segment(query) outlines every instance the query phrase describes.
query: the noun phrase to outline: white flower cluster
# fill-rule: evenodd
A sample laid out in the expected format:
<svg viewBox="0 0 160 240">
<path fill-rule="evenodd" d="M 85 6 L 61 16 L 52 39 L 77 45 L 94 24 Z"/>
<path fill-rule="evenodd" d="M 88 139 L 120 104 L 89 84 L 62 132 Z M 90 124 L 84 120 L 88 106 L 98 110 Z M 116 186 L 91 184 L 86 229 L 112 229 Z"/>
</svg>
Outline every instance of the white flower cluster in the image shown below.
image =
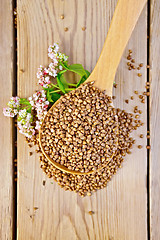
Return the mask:
<svg viewBox="0 0 160 240">
<path fill-rule="evenodd" d="M 62 65 L 61 67 L 60 62 L 64 63 L 65 62 L 68 60 L 68 56 L 67 56 L 64 54 L 60 52 L 59 51 L 59 45 L 57 43 L 53 43 L 55 44 L 49 46 L 48 51 L 48 55 L 51 59 L 53 63 L 53 67 L 54 66 L 56 70 L 57 67 L 57 71 L 58 69 L 61 70 L 62 70 Z"/>
<path fill-rule="evenodd" d="M 36 125 L 35 129 L 39 130 L 40 127 L 45 115 L 47 114 L 47 110 L 49 105 L 49 101 L 47 101 L 46 94 L 44 90 L 40 91 L 39 91 L 35 93 L 34 93 L 32 97 L 29 97 L 29 101 L 32 107 L 36 110 L 37 114 L 38 121 L 36 121 Z"/>
<path fill-rule="evenodd" d="M 8 103 L 8 107 L 3 109 L 3 112 L 5 116 L 12 117 L 16 116 L 18 113 L 17 126 L 19 129 L 20 133 L 24 134 L 27 138 L 32 138 L 33 135 L 35 135 L 36 129 L 39 130 L 44 117 L 47 113 L 47 110 L 49 105 L 49 101 L 47 101 L 46 94 L 44 90 L 32 94 L 34 95 L 28 99 L 30 104 L 30 105 L 25 108 L 21 110 L 20 99 L 19 97 L 12 97 Z M 31 110 L 31 109 L 36 111 L 37 115 L 38 121 L 36 121 L 36 127 L 33 123 L 33 115 L 29 112 L 27 111 L 27 107 Z"/>
<path fill-rule="evenodd" d="M 51 83 L 50 78 L 47 73 L 48 73 L 48 70 L 41 65 L 40 66 L 38 69 L 37 75 L 38 81 L 40 85 L 46 88 L 48 88 L 48 85 Z"/>
<path fill-rule="evenodd" d="M 66 62 L 68 60 L 68 56 L 60 52 L 59 51 L 59 45 L 57 43 L 53 43 L 55 44 L 49 46 L 48 51 L 48 56 L 51 58 L 52 62 L 50 63 L 48 68 L 44 68 L 43 66 L 40 66 L 38 69 L 37 75 L 38 81 L 40 85 L 48 89 L 50 82 L 51 84 L 50 77 L 56 77 L 58 72 L 62 70 L 63 70 L 63 68 L 61 64 L 62 63 Z"/>
<path fill-rule="evenodd" d="M 17 125 L 20 131 L 20 133 L 24 134 L 26 137 L 31 138 L 34 134 L 35 136 L 36 129 L 39 130 L 41 125 L 44 118 L 47 113 L 47 110 L 49 106 L 49 101 L 47 101 L 46 92 L 43 90 L 33 94 L 33 96 L 28 98 L 29 102 L 24 100 L 20 101 L 21 99 L 18 97 L 12 97 L 9 102 L 7 108 L 3 108 L 3 112 L 5 116 L 11 117 L 15 117 L 18 114 Z M 46 68 L 41 65 L 38 69 L 37 75 L 38 81 L 41 86 L 45 88 L 51 87 L 51 79 L 52 77 L 56 77 L 59 71 L 63 70 L 63 66 L 62 65 L 67 62 L 68 58 L 69 57 L 59 51 L 59 46 L 57 43 L 53 43 L 55 44 L 49 46 L 48 51 L 48 56 L 51 58 L 52 62 L 50 63 L 48 68 Z M 34 121 L 33 116 L 31 112 L 32 109 L 33 114 L 35 110 L 37 119 L 36 124 L 32 121 Z"/>
<path fill-rule="evenodd" d="M 6 116 L 10 117 L 14 117 L 18 114 L 20 105 L 20 98 L 18 97 L 11 97 L 11 98 L 7 105 L 9 106 L 7 108 L 3 108 L 3 114 Z"/>
<path fill-rule="evenodd" d="M 33 119 L 33 115 L 30 113 L 28 113 L 26 109 L 21 110 L 19 111 L 19 115 L 17 121 L 17 125 L 19 129 L 19 132 L 23 134 L 28 138 L 32 138 L 33 135 L 35 135 L 35 131 L 34 126 L 32 126 Z"/>
<path fill-rule="evenodd" d="M 55 67 L 55 65 L 53 62 L 49 64 L 49 68 L 47 69 L 47 73 L 51 76 L 55 78 L 57 76 L 58 70 L 56 65 Z M 63 69 L 61 65 L 59 66 L 60 68 L 61 71 Z"/>
</svg>

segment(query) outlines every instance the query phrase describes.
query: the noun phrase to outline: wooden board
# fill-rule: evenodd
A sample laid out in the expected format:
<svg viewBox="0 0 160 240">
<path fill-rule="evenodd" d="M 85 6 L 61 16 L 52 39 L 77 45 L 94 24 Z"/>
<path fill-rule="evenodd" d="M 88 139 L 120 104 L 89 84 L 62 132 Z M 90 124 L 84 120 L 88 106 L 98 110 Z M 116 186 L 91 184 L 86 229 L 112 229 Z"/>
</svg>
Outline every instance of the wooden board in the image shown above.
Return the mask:
<svg viewBox="0 0 160 240">
<path fill-rule="evenodd" d="M 117 98 L 114 105 L 133 111 L 133 106 L 138 105 L 143 111 L 142 117 L 145 124 L 134 136 L 138 139 L 131 155 L 127 156 L 122 169 L 116 174 L 108 185 L 106 189 L 101 190 L 89 197 L 82 198 L 71 192 L 66 192 L 50 179 L 48 179 L 39 167 L 38 157 L 36 153 L 29 157 L 29 151 L 35 151 L 28 149 L 23 136 L 18 134 L 18 239 L 57 239 L 62 240 L 89 239 L 124 240 L 147 239 L 147 188 L 146 184 L 147 172 L 147 153 L 145 147 L 146 143 L 146 139 L 139 139 L 139 133 L 146 134 L 146 104 L 139 103 L 138 97 L 135 97 L 134 102 L 128 105 L 124 103 L 125 98 L 133 94 L 133 90 L 143 91 L 146 79 L 146 67 L 142 69 L 143 78 L 138 78 L 136 72 L 129 72 L 126 66 L 126 61 L 127 49 L 124 54 L 116 76 L 116 81 L 118 85 L 116 92 Z M 18 10 L 18 94 L 22 97 L 29 97 L 37 88 L 36 71 L 40 64 L 44 65 L 48 63 L 47 50 L 48 46 L 54 42 L 59 42 L 64 52 L 70 56 L 70 63 L 82 63 L 86 69 L 92 70 L 100 54 L 116 4 L 116 0 L 93 0 L 83 1 L 68 0 L 58 1 L 60 0 L 33 1 L 17 0 Z M 145 7 L 127 48 L 133 49 L 135 58 L 138 63 L 143 62 L 146 66 L 146 60 L 147 48 L 146 44 L 147 36 L 147 16 Z M 145 146 L 140 150 L 136 149 L 138 144 Z M 96 213 L 92 216 L 87 213 L 91 210 Z M 59 17 L 64 13 L 64 21 Z M 67 32 L 63 31 L 65 27 L 69 28 Z M 84 32 L 81 27 L 87 27 Z M 46 183 L 44 187 L 43 183 L 44 179 Z M 34 211 L 34 207 L 39 208 Z"/>
<path fill-rule="evenodd" d="M 151 0 L 151 14 L 150 18 L 151 22 L 150 29 L 150 74 L 151 89 L 150 106 L 150 133 L 151 137 L 150 141 L 151 143 L 150 158 L 150 234 L 152 240 L 160 239 L 160 227 L 159 229 L 160 223 L 160 163 L 159 159 L 160 151 L 160 139 L 159 141 L 160 132 L 160 76 L 159 56 L 160 50 L 160 31 L 159 27 L 160 17 L 160 2 L 157 0 Z"/>
<path fill-rule="evenodd" d="M 0 116 L 1 127 L 0 150 L 1 154 L 0 163 L 0 239 L 12 239 L 14 225 L 13 227 L 13 151 L 12 146 L 13 132 L 13 124 L 12 119 L 6 118 L 3 114 L 2 110 L 6 105 L 13 93 L 14 76 L 13 71 L 13 56 L 14 52 L 13 45 L 13 16 L 12 1 L 2 0 L 0 10 L 0 60 L 1 58 L 0 71 Z"/>
</svg>

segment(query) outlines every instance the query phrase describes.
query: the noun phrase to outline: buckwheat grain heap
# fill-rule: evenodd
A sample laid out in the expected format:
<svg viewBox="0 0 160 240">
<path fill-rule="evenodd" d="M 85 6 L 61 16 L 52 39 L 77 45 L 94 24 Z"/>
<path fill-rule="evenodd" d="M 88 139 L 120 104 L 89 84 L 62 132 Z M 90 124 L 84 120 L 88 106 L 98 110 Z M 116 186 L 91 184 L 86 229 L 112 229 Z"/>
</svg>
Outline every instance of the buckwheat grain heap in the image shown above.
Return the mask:
<svg viewBox="0 0 160 240">
<path fill-rule="evenodd" d="M 83 85 L 79 88 L 61 97 L 58 103 L 54 107 L 50 109 L 45 119 L 41 129 L 41 141 L 44 152 L 51 158 L 58 163 L 66 167 L 70 170 L 74 170 L 82 173 L 85 172 L 94 171 L 105 166 L 112 158 L 116 152 L 118 141 L 118 120 L 115 108 L 112 105 L 111 97 L 107 96 L 104 92 L 93 86 L 93 83 L 88 83 Z"/>
<path fill-rule="evenodd" d="M 111 98 L 105 95 L 106 94 L 96 88 L 91 84 L 85 84 L 79 89 L 64 96 L 56 106 L 56 108 L 51 108 L 49 113 L 46 117 L 42 129 L 42 144 L 46 153 L 56 161 L 71 169 L 83 172 L 86 172 L 94 169 L 94 172 L 84 175 L 69 174 L 58 169 L 51 164 L 41 151 L 40 147 L 38 147 L 38 152 L 41 152 L 40 161 L 41 167 L 48 177 L 54 180 L 65 190 L 73 191 L 77 193 L 81 196 L 90 195 L 97 190 L 106 187 L 107 183 L 116 172 L 120 168 L 126 154 L 131 154 L 130 150 L 135 142 L 130 133 L 143 125 L 140 119 L 136 120 L 140 110 L 139 111 L 136 105 L 136 111 L 132 114 L 118 108 L 116 110 L 112 105 Z M 104 166 L 100 170 L 99 166 Z"/>
<path fill-rule="evenodd" d="M 119 139 L 117 149 L 113 158 L 109 159 L 106 166 L 102 169 L 94 172 L 91 174 L 78 176 L 78 175 L 66 173 L 56 168 L 47 160 L 43 154 L 41 154 L 40 159 L 41 168 L 42 168 L 49 178 L 52 178 L 65 190 L 73 191 L 77 193 L 82 197 L 86 195 L 90 196 L 94 192 L 99 189 L 106 187 L 107 183 L 116 172 L 120 168 L 126 154 L 130 154 L 131 152 L 130 150 L 135 142 L 135 140 L 130 136 L 131 132 L 141 125 L 136 126 L 137 124 L 133 114 L 125 112 L 124 110 L 116 109 L 116 113 L 118 117 L 118 123 L 119 127 L 118 136 Z"/>
</svg>

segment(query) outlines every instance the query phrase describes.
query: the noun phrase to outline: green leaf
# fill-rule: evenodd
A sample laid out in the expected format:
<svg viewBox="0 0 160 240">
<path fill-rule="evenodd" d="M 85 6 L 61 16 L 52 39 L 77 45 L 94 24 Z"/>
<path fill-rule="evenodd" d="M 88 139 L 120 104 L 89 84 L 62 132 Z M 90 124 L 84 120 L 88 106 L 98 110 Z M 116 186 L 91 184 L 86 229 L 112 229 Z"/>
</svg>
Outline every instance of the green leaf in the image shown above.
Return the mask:
<svg viewBox="0 0 160 240">
<path fill-rule="evenodd" d="M 68 70 L 76 73 L 80 75 L 81 76 L 83 76 L 87 73 L 86 72 L 82 65 L 80 64 L 76 64 L 68 65 L 64 63 L 61 63 L 61 64 L 63 67 L 64 68 Z"/>
<path fill-rule="evenodd" d="M 60 89 L 64 94 L 65 92 L 65 88 L 63 84 L 58 75 L 57 76 L 57 82 Z"/>
<path fill-rule="evenodd" d="M 68 66 L 68 70 L 76 73 L 80 75 L 80 76 L 84 76 L 86 73 L 82 65 L 80 64 L 75 64 Z"/>
<path fill-rule="evenodd" d="M 87 75 L 82 76 L 82 77 L 77 84 L 76 87 L 78 87 L 83 83 L 84 83 L 87 78 L 89 77 L 90 73 L 89 71 L 85 70 L 86 74 Z"/>
<path fill-rule="evenodd" d="M 27 99 L 25 98 L 20 98 L 20 101 L 27 101 Z"/>
<path fill-rule="evenodd" d="M 60 75 L 60 80 L 62 83 L 65 89 L 66 88 L 68 87 L 68 84 L 63 74 Z"/>
<path fill-rule="evenodd" d="M 32 106 L 28 108 L 27 111 L 29 114 L 30 112 L 31 114 Z"/>
<path fill-rule="evenodd" d="M 52 96 L 49 91 L 49 88 L 47 91 L 47 99 L 49 102 L 53 102 L 52 97 L 50 96 Z"/>
<path fill-rule="evenodd" d="M 76 64 L 68 65 L 67 63 L 63 63 L 61 62 L 62 67 L 66 69 L 67 70 L 63 70 L 62 72 L 68 70 L 74 72 L 78 74 L 79 74 L 82 78 L 85 74 L 87 79 L 88 78 L 90 74 L 91 73 L 87 70 L 85 70 L 81 64 Z"/>
<path fill-rule="evenodd" d="M 52 92 L 51 94 L 50 89 L 48 89 L 47 94 L 47 100 L 52 103 L 56 102 L 61 96 L 61 95 L 55 92 Z"/>
<path fill-rule="evenodd" d="M 23 98 L 20 99 L 20 104 L 26 105 L 30 105 L 30 103 L 27 99 Z"/>
<path fill-rule="evenodd" d="M 83 76 L 79 81 L 76 86 L 77 87 L 79 87 L 84 81 L 85 83 L 86 78 Z"/>
<path fill-rule="evenodd" d="M 61 95 L 57 93 L 52 93 L 52 99 L 55 103 L 61 96 Z"/>
<path fill-rule="evenodd" d="M 90 76 L 90 72 L 87 70 L 85 70 L 86 74 L 86 79 Z"/>
</svg>

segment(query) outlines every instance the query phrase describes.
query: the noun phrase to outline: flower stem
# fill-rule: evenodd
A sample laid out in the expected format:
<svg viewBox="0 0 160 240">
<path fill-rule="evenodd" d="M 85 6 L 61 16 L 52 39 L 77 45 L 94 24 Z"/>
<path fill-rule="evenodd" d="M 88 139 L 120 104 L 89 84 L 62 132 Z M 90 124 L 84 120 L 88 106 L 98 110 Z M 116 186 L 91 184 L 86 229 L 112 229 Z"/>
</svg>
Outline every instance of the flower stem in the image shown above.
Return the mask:
<svg viewBox="0 0 160 240">
<path fill-rule="evenodd" d="M 70 86 L 75 86 L 75 88 L 77 84 L 69 83 L 67 84 Z"/>
<path fill-rule="evenodd" d="M 62 90 L 54 90 L 56 91 L 51 91 L 50 93 L 60 92 Z"/>
<path fill-rule="evenodd" d="M 65 91 L 71 91 L 77 89 L 75 88 L 65 88 Z"/>
<path fill-rule="evenodd" d="M 59 89 L 59 87 L 53 84 L 51 84 L 52 86 Z"/>
</svg>

